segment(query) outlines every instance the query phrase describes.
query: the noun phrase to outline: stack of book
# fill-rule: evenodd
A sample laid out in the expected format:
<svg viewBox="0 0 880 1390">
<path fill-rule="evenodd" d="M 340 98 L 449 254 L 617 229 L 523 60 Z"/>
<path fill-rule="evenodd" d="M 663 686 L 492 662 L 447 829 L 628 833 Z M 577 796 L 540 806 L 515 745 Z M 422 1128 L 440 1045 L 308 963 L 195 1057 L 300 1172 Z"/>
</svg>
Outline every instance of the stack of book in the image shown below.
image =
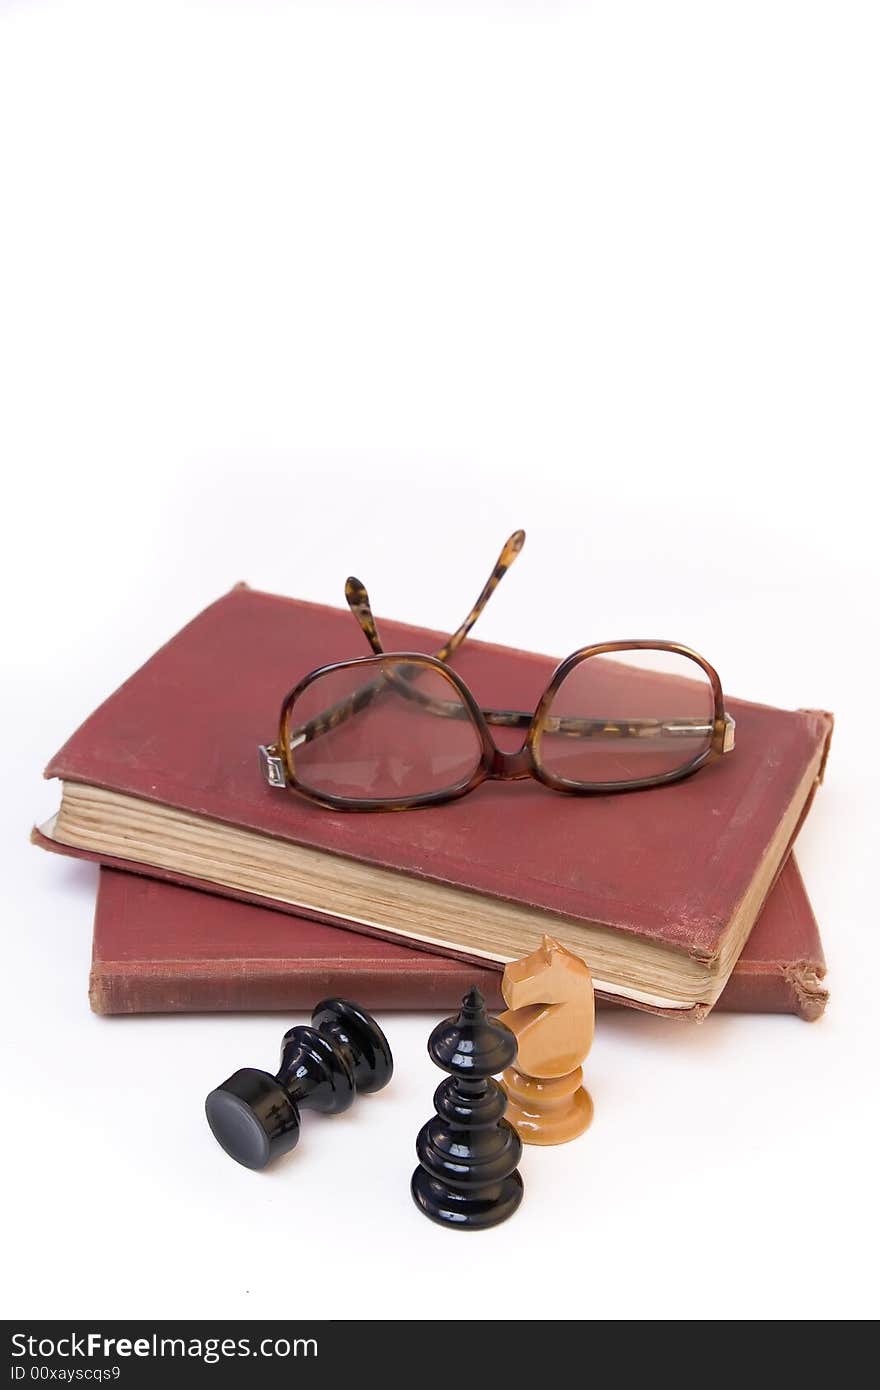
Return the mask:
<svg viewBox="0 0 880 1390">
<path fill-rule="evenodd" d="M 265 784 L 258 765 L 257 745 L 273 741 L 283 693 L 313 667 L 364 654 L 362 636 L 348 612 L 237 587 L 186 626 L 88 719 L 51 761 L 45 775 L 62 779 L 61 809 L 32 836 L 44 848 L 97 860 L 101 866 L 89 997 L 97 1013 L 306 1008 L 328 992 L 356 998 L 368 1008 L 449 1008 L 476 982 L 497 1007 L 503 964 L 524 954 L 548 931 L 589 962 L 600 999 L 678 1018 L 701 1019 L 713 1008 L 819 1017 L 825 1005 L 824 962 L 818 930 L 791 848 L 824 772 L 833 721 L 824 711 L 785 711 L 736 699 L 727 701 L 737 729 L 737 751 L 678 784 L 619 795 L 565 796 L 534 783 L 487 783 L 460 800 L 399 815 L 332 811 Z M 469 640 L 455 658 L 455 666 L 486 706 L 533 708 L 555 664 L 550 658 Z M 440 634 L 386 621 L 383 626 L 386 650 L 434 652 L 444 640 Z"/>
</svg>

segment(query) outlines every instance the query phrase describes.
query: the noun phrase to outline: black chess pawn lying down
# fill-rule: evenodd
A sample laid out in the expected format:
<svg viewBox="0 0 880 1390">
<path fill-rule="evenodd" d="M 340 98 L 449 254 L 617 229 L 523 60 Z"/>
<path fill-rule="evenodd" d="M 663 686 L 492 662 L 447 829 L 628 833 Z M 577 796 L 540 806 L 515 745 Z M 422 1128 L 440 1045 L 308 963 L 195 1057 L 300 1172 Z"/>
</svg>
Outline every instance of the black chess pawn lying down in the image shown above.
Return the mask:
<svg viewBox="0 0 880 1390">
<path fill-rule="evenodd" d="M 300 1132 L 300 1109 L 309 1108 L 333 1115 L 350 1108 L 357 1094 L 374 1094 L 390 1081 L 394 1066 L 388 1042 L 375 1020 L 356 1004 L 340 999 L 327 999 L 314 1007 L 311 1026 L 295 1026 L 286 1033 L 282 1041 L 280 1070 L 276 1076 L 253 1068 L 240 1069 L 207 1096 L 205 1108 L 209 1125 L 220 1146 L 234 1159 L 251 1169 L 259 1169 L 296 1146 Z"/>
<path fill-rule="evenodd" d="M 411 1191 L 419 1210 L 439 1224 L 456 1229 L 473 1230 L 494 1226 L 514 1213 L 523 1197 L 523 1183 L 517 1168 L 523 1145 L 515 1129 L 503 1118 L 508 1100 L 501 1086 L 491 1078 L 512 1064 L 518 1051 L 515 1035 L 503 1024 L 487 1015 L 482 995 L 475 987 L 464 997 L 459 1014 L 440 1023 L 430 1035 L 427 1051 L 436 1065 L 450 1074 L 433 1095 L 436 1114 L 421 1130 L 415 1144 L 420 1165 L 412 1175 Z"/>
</svg>

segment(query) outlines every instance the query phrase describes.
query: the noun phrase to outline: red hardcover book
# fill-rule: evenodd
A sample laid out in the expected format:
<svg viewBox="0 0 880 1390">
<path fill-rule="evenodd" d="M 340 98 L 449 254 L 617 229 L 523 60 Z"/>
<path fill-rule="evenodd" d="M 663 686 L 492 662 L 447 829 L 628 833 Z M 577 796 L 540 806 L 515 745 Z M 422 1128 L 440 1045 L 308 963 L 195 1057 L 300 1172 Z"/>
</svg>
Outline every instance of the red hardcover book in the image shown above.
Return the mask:
<svg viewBox="0 0 880 1390">
<path fill-rule="evenodd" d="M 308 1011 L 321 996 L 352 997 L 371 1009 L 453 1009 L 470 986 L 477 984 L 493 1008 L 502 1008 L 500 967 L 476 966 L 293 915 L 105 867 L 101 870 L 96 908 L 90 990 L 91 1007 L 99 1014 L 257 1010 Z M 828 994 L 822 984 L 826 967 L 817 926 L 797 864 L 792 855 L 775 885 L 715 1008 L 728 1011 L 790 1013 L 812 1022 L 823 1013 Z"/>
<path fill-rule="evenodd" d="M 333 812 L 266 785 L 257 767 L 256 745 L 274 738 L 281 699 L 290 685 L 319 664 L 363 654 L 365 640 L 348 612 L 238 587 L 194 619 L 94 713 L 51 761 L 46 775 L 64 780 L 61 810 L 46 834 L 53 848 L 254 901 L 269 899 L 281 908 L 455 956 L 499 962 L 523 955 L 546 930 L 590 960 L 600 992 L 634 1006 L 700 1018 L 717 999 L 783 863 L 823 770 L 832 720 L 820 711 L 791 712 L 729 699 L 737 727 L 737 750 L 687 780 L 661 788 L 619 795 L 565 796 L 533 783 L 488 783 L 457 802 L 398 815 Z M 556 663 L 549 658 L 468 640 L 454 662 L 483 705 L 533 709 Z M 440 634 L 382 621 L 386 650 L 434 652 L 443 642 Z"/>
</svg>

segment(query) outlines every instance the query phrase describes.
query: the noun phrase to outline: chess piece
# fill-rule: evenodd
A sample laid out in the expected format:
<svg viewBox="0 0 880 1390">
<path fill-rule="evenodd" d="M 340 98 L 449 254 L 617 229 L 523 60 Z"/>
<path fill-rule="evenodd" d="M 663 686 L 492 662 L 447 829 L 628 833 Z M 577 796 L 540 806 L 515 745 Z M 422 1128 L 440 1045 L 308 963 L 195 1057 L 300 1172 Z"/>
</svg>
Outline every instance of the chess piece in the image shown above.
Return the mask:
<svg viewBox="0 0 880 1390">
<path fill-rule="evenodd" d="M 516 1056 L 516 1040 L 507 1028 L 488 1017 L 480 990 L 474 988 L 464 997 L 459 1014 L 440 1023 L 429 1036 L 428 1053 L 437 1066 L 451 1074 L 437 1089 L 434 1096 L 435 1116 L 424 1125 L 415 1142 L 419 1164 L 412 1176 L 411 1192 L 421 1212 L 443 1226 L 466 1230 L 484 1229 L 500 1223 L 514 1212 L 522 1199 L 523 1183 L 516 1166 L 523 1150 L 516 1132 L 503 1118 L 507 1097 L 492 1076 L 511 1064 Z"/>
<path fill-rule="evenodd" d="M 593 1118 L 593 1101 L 582 1085 L 582 1063 L 590 1049 L 594 1032 L 595 1006 L 592 979 L 586 963 L 546 934 L 538 951 L 505 967 L 501 991 L 509 1009 L 498 1017 L 515 1035 L 518 1049 L 516 1064 L 505 1071 L 501 1079 L 508 1096 L 506 1117 L 525 1143 L 547 1145 L 567 1142 L 585 1131 Z"/>
<path fill-rule="evenodd" d="M 242 1165 L 258 1170 L 296 1146 L 300 1132 L 300 1109 L 308 1108 L 335 1115 L 351 1107 L 356 1095 L 380 1091 L 392 1077 L 393 1059 L 385 1036 L 373 1018 L 354 1003 L 339 999 L 327 999 L 314 1007 L 311 1026 L 293 1026 L 282 1039 L 280 1070 L 276 1076 L 253 1068 L 240 1069 L 208 1095 L 205 1106 L 209 1126 L 221 1147 Z"/>
</svg>

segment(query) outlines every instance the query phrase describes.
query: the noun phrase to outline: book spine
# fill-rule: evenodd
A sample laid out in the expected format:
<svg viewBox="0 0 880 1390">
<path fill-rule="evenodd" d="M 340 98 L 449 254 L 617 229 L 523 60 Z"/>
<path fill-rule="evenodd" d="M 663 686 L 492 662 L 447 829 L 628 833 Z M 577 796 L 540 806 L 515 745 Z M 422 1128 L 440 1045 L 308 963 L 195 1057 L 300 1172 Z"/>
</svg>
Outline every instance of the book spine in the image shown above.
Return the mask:
<svg viewBox="0 0 880 1390">
<path fill-rule="evenodd" d="M 310 1011 L 319 999 L 332 995 L 352 998 L 368 1010 L 425 1010 L 443 1013 L 459 1006 L 464 993 L 477 984 L 493 1009 L 504 1008 L 500 992 L 500 972 L 463 966 L 459 969 L 436 970 L 437 962 L 426 956 L 426 964 L 396 969 L 392 975 L 382 962 L 371 970 L 368 962 L 360 962 L 356 969 L 332 961 L 310 963 L 308 970 L 291 970 L 288 962 L 246 961 L 194 968 L 192 962 L 163 962 L 159 967 L 151 963 L 94 961 L 89 980 L 89 1000 L 92 1011 L 101 1015 L 160 1013 L 259 1011 Z"/>
<path fill-rule="evenodd" d="M 353 997 L 367 1009 L 445 1012 L 458 1006 L 465 991 L 477 983 L 492 1010 L 504 1007 L 500 991 L 501 975 L 494 971 L 465 967 L 440 973 L 434 968 L 405 968 L 390 975 L 383 964 L 373 970 L 362 964 L 356 969 L 340 969 L 338 963 L 313 964 L 308 971 L 291 971 L 284 963 L 242 962 L 235 967 L 205 968 L 193 973 L 192 963 L 165 963 L 160 967 L 105 961 L 92 964 L 88 993 L 92 1010 L 101 1015 L 160 1013 L 259 1011 L 297 1012 L 311 1009 L 319 998 L 332 994 Z M 735 971 L 714 1008 L 726 1012 L 791 1014 L 812 1022 L 823 1014 L 829 994 L 822 984 L 823 968 L 805 961 L 791 966 L 750 970 L 740 967 Z M 596 1004 L 600 1009 L 621 1007 L 599 997 Z"/>
<path fill-rule="evenodd" d="M 828 992 L 822 982 L 825 972 L 823 965 L 804 961 L 788 965 L 750 969 L 742 965 L 736 967 L 714 1009 L 729 1012 L 793 1014 L 808 1022 L 817 1021 L 824 1012 L 828 999 Z"/>
</svg>

